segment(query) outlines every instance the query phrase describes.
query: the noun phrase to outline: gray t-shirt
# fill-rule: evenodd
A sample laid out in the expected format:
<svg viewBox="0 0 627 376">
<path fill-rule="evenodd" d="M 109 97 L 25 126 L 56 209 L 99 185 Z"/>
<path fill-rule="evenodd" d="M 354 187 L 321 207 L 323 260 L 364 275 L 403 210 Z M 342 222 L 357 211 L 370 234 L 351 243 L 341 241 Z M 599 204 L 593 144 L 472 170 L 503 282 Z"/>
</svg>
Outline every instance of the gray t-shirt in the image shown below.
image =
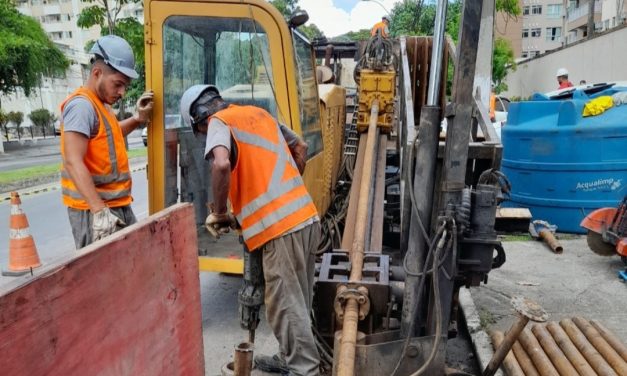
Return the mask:
<svg viewBox="0 0 627 376">
<path fill-rule="evenodd" d="M 211 159 L 212 155 L 211 151 L 218 146 L 222 146 L 226 148 L 230 151 L 230 158 L 233 166 L 237 156 L 236 144 L 234 143 L 229 129 L 227 125 L 219 119 L 213 117 L 209 122 L 207 132 L 205 151 L 205 159 Z M 299 141 L 298 135 L 281 123 L 280 128 L 284 138 L 285 138 L 286 142 L 290 148 Z"/>
<path fill-rule="evenodd" d="M 87 98 L 80 96 L 76 96 L 68 101 L 65 105 L 62 115 L 62 119 L 64 132 L 77 132 L 85 135 L 86 137 L 91 138 L 95 137 L 98 133 L 99 129 L 99 123 L 96 111 L 92 103 Z"/>
</svg>

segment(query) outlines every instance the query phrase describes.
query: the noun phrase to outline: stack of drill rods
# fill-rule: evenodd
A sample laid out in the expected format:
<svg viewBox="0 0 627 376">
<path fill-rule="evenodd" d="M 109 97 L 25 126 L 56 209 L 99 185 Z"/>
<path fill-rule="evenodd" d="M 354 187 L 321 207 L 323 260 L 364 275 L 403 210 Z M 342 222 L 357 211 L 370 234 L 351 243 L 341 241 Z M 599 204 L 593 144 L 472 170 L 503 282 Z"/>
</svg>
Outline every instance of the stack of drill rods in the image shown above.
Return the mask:
<svg viewBox="0 0 627 376">
<path fill-rule="evenodd" d="M 355 227 L 353 244 L 350 252 L 351 268 L 349 283 L 359 283 L 362 278 L 365 238 L 369 206 L 369 192 L 372 177 L 374 156 L 377 147 L 377 123 L 379 107 L 378 99 L 372 101 L 370 117 L 362 175 Z M 344 310 L 338 365 L 338 376 L 353 376 L 354 372 L 357 330 L 359 315 L 359 303 L 353 298 L 348 298 Z"/>
<path fill-rule="evenodd" d="M 503 362 L 503 368 L 509 376 L 527 375 L 525 376 L 546 375 L 568 376 L 573 375 L 591 376 L 600 375 L 627 375 L 627 347 L 612 333 L 595 320 L 590 322 L 580 317 L 576 317 L 572 319 L 565 319 L 558 322 L 550 322 L 545 325 L 541 324 L 536 324 L 522 332 Z M 496 330 L 491 335 L 495 349 L 499 346 L 504 335 Z"/>
</svg>

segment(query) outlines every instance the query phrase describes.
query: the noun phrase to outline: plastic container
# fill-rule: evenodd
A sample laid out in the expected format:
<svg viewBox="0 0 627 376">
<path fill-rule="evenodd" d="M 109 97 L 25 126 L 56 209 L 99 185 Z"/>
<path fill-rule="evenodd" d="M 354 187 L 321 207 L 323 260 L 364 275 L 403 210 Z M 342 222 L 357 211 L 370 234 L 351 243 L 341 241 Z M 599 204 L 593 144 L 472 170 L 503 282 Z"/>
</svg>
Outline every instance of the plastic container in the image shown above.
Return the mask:
<svg viewBox="0 0 627 376">
<path fill-rule="evenodd" d="M 502 130 L 503 155 L 502 169 L 512 183 L 511 201 L 506 202 L 504 206 L 529 208 L 534 219 L 541 219 L 558 226 L 559 232 L 584 233 L 584 229 L 579 226 L 582 219 L 593 210 L 603 207 L 615 207 L 627 192 L 627 105 L 610 108 L 598 116 L 582 117 L 584 104 L 591 99 L 604 95 L 612 95 L 618 92 L 627 92 L 627 86 L 607 85 L 583 90 L 576 89 L 566 94 L 562 93 L 555 98 L 536 94 L 531 101 L 511 103 L 507 124 Z"/>
</svg>

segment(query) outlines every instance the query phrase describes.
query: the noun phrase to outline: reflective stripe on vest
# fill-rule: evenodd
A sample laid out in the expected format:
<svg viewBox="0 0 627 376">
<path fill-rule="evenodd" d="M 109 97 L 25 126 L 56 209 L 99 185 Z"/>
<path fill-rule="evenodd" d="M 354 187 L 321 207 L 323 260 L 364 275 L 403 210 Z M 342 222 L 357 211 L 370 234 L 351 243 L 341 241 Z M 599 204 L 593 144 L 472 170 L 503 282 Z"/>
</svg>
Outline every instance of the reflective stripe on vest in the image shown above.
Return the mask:
<svg viewBox="0 0 627 376">
<path fill-rule="evenodd" d="M 279 143 L 275 144 L 260 136 L 234 127 L 230 127 L 234 136 L 238 142 L 247 144 L 262 148 L 277 155 L 277 160 L 274 167 L 265 193 L 264 193 L 242 207 L 240 213 L 236 213 L 236 217 L 241 225 L 249 217 L 268 204 L 294 189 L 305 185 L 300 175 L 294 177 L 283 182 L 281 181 L 288 163 L 297 171 L 298 169 L 291 155 L 285 151 L 284 144 L 280 140 L 284 140 L 280 127 L 276 127 L 278 134 Z M 243 229 L 242 234 L 245 239 L 249 239 L 261 233 L 266 229 L 279 222 L 285 218 L 312 203 L 310 196 L 307 194 L 298 197 L 276 210 L 267 214 L 251 226 Z"/>
<path fill-rule="evenodd" d="M 123 190 L 115 191 L 108 191 L 98 190 L 98 195 L 104 200 L 112 200 L 128 196 L 132 193 L 128 188 Z M 68 188 L 62 188 L 62 194 L 78 200 L 83 200 L 84 198 L 79 192 L 72 190 Z"/>
<path fill-rule="evenodd" d="M 115 143 L 113 137 L 113 132 L 110 124 L 106 117 L 98 107 L 94 107 L 99 114 L 104 124 L 107 140 L 109 159 L 112 172 L 109 174 L 102 175 L 92 174 L 91 176 L 97 191 L 101 199 L 106 200 L 112 200 L 122 198 L 130 195 L 132 193 L 127 189 L 115 191 L 107 191 L 98 189 L 99 186 L 112 183 L 121 183 L 131 180 L 131 176 L 130 173 L 124 173 L 120 174 L 118 169 L 117 154 L 115 150 Z M 67 188 L 63 188 L 62 193 L 77 200 L 84 200 L 84 197 L 77 191 Z M 72 180 L 68 173 L 62 167 L 61 177 Z"/>
</svg>

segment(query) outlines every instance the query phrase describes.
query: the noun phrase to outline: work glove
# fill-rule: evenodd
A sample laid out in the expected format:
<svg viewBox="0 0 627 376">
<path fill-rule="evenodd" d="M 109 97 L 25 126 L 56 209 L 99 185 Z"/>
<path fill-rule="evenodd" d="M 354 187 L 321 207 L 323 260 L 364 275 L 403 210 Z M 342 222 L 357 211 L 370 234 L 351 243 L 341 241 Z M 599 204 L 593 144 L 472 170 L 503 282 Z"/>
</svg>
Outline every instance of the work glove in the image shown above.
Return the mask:
<svg viewBox="0 0 627 376">
<path fill-rule="evenodd" d="M 208 231 L 214 238 L 219 239 L 221 235 L 229 232 L 231 228 L 235 229 L 237 226 L 237 222 L 234 216 L 230 213 L 224 213 L 220 214 L 216 213 L 211 213 L 206 219 L 205 226 Z"/>
<path fill-rule="evenodd" d="M 127 224 L 121 219 L 111 212 L 109 208 L 106 207 L 93 214 L 92 229 L 92 237 L 94 241 L 101 239 L 115 232 L 118 226 L 123 227 Z"/>
<path fill-rule="evenodd" d="M 137 113 L 134 116 L 135 120 L 141 123 L 145 123 L 151 119 L 154 102 L 153 98 L 155 94 L 151 91 L 147 91 L 142 94 L 138 100 L 136 104 Z"/>
</svg>

